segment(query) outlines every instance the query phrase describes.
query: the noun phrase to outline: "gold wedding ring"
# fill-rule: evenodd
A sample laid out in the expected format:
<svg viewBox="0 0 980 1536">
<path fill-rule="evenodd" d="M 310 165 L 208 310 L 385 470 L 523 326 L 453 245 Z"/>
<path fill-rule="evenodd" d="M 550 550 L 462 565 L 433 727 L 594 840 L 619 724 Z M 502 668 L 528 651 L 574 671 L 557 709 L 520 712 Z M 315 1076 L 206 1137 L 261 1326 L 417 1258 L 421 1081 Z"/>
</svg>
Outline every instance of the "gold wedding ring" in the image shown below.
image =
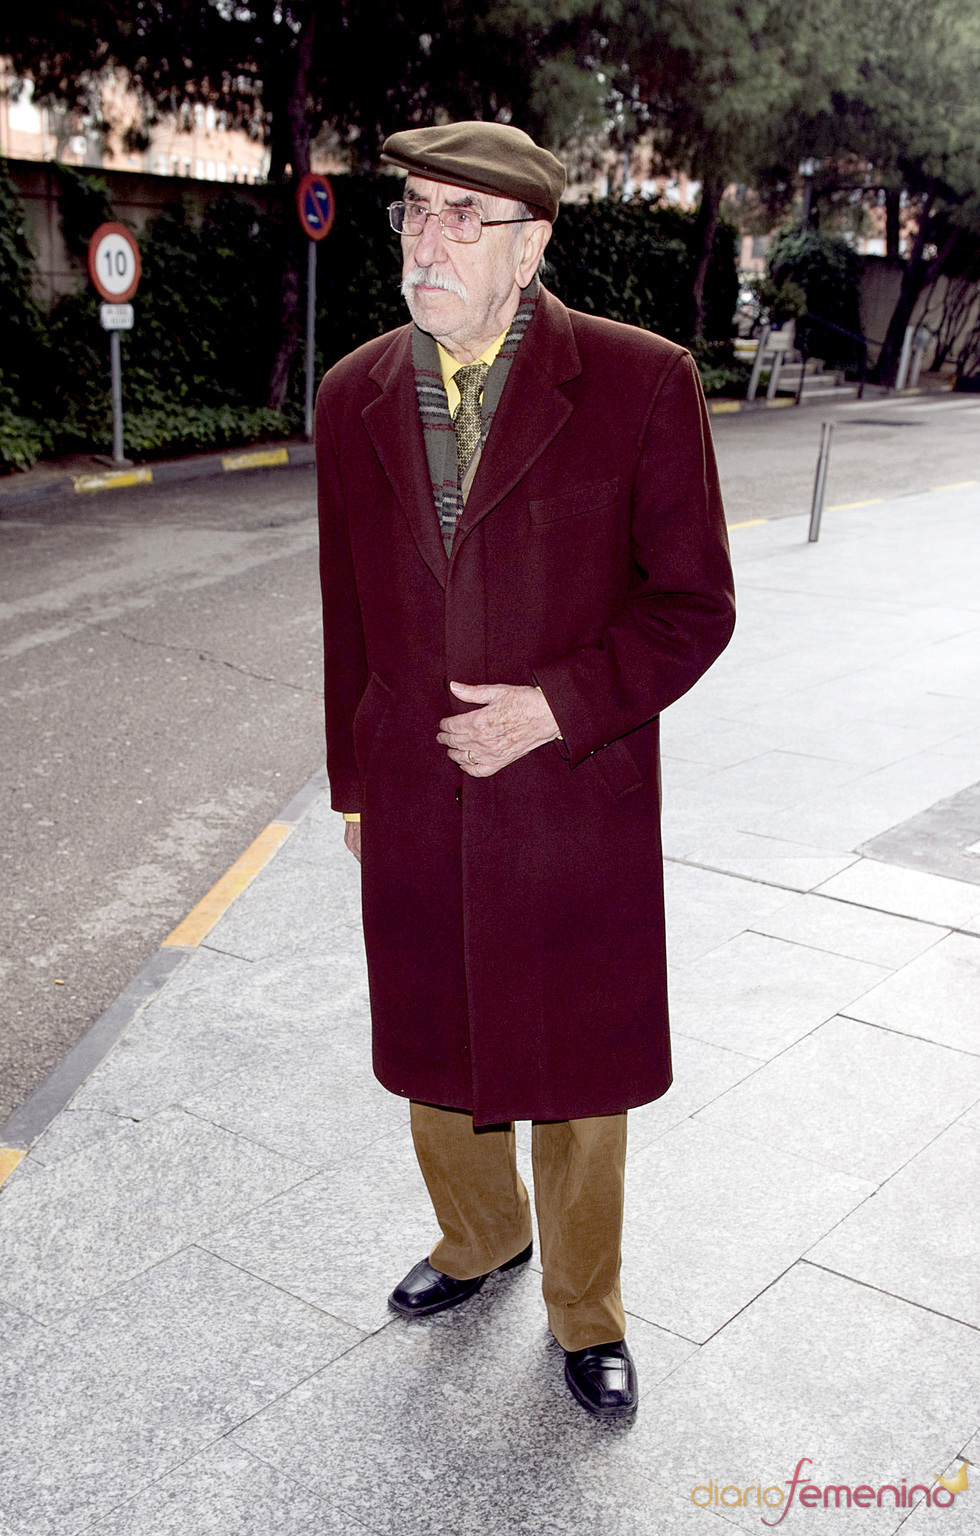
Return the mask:
<svg viewBox="0 0 980 1536">
<path fill-rule="evenodd" d="M 467 755 L 468 759 L 471 764 L 476 765 L 476 761 L 472 756 L 471 750 L 468 750 Z"/>
</svg>

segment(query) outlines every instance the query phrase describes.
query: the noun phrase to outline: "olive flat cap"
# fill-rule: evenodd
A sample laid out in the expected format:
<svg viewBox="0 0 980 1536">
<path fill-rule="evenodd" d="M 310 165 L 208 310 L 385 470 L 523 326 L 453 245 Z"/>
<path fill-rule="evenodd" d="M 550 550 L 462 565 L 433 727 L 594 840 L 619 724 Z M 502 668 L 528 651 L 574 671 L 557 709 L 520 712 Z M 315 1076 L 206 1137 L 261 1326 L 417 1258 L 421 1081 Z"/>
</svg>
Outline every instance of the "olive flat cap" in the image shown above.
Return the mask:
<svg viewBox="0 0 980 1536">
<path fill-rule="evenodd" d="M 535 212 L 554 222 L 566 180 L 565 168 L 555 156 L 535 143 L 528 134 L 513 126 L 492 122 L 472 121 L 402 131 L 389 136 L 382 146 L 382 159 L 424 178 L 471 189 L 525 203 Z"/>
</svg>

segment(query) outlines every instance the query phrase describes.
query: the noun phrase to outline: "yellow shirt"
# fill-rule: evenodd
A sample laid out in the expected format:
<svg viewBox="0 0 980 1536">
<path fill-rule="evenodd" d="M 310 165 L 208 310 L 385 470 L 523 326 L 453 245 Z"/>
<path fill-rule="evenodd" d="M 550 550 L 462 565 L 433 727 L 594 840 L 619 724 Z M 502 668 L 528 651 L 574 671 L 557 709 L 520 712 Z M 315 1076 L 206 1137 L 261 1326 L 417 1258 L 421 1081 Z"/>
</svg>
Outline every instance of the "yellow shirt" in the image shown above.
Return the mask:
<svg viewBox="0 0 980 1536">
<path fill-rule="evenodd" d="M 455 359 L 437 342 L 437 347 L 444 386 L 446 390 L 449 413 L 453 418 L 460 403 L 460 394 L 452 376 L 460 367 L 466 366 Z M 492 365 L 507 335 L 506 329 L 475 361 Z"/>
<path fill-rule="evenodd" d="M 453 379 L 453 375 L 460 367 L 465 366 L 455 359 L 437 342 L 437 347 L 444 386 L 446 390 L 447 400 L 450 416 L 454 416 L 461 399 L 460 392 Z M 505 330 L 475 361 L 482 361 L 491 367 L 509 331 Z M 360 822 L 360 813 L 344 813 L 344 821 Z"/>
</svg>

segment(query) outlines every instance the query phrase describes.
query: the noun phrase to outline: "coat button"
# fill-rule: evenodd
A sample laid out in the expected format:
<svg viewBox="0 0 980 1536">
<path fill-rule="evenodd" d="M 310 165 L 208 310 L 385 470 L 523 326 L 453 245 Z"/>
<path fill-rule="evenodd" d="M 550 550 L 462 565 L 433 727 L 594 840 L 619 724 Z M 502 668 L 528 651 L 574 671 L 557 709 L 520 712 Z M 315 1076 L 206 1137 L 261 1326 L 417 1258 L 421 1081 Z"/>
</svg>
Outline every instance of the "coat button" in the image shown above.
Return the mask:
<svg viewBox="0 0 980 1536">
<path fill-rule="evenodd" d="M 460 805 L 462 804 L 462 787 L 458 785 L 455 791 L 455 799 L 457 804 Z"/>
</svg>

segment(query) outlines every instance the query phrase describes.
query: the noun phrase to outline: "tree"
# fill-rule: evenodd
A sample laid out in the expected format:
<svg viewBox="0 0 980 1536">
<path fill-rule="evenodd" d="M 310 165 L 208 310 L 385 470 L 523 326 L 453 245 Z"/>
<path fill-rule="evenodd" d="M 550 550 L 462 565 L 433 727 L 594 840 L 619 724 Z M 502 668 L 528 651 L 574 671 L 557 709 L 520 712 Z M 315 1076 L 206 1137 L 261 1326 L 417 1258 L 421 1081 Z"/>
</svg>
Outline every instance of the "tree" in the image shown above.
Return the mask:
<svg viewBox="0 0 980 1536">
<path fill-rule="evenodd" d="M 914 213 L 915 230 L 903 269 L 901 289 L 878 359 L 877 374 L 882 381 L 893 382 L 906 329 L 922 293 L 944 275 L 957 273 L 969 259 L 980 237 L 980 98 L 976 83 L 980 75 L 980 9 L 957 0 L 881 0 L 873 7 L 855 8 L 852 22 L 856 67 L 849 86 L 836 90 L 828 106 L 815 113 L 803 112 L 785 126 L 782 176 L 799 155 L 821 158 L 832 181 L 834 167 L 847 160 L 864 166 L 866 183 L 884 193 L 889 255 L 898 256 L 899 210 L 903 204 Z"/>
<path fill-rule="evenodd" d="M 694 283 L 698 335 L 703 331 L 705 279 L 724 189 L 730 182 L 751 180 L 756 168 L 767 159 L 787 117 L 793 110 L 814 113 L 829 103 L 832 88 L 849 83 L 848 12 L 843 0 L 814 0 L 802 7 L 797 0 L 641 0 L 623 5 L 611 19 L 602 47 L 610 72 L 622 124 L 650 130 L 665 169 L 685 169 L 700 181 L 699 258 Z"/>
<path fill-rule="evenodd" d="M 281 186 L 280 343 L 269 381 L 269 405 L 282 407 L 299 341 L 301 238 L 291 205 L 294 183 L 309 169 L 311 142 L 325 126 L 333 131 L 354 164 L 376 165 L 381 141 L 392 128 L 434 122 L 438 115 L 516 121 L 549 143 L 597 121 L 602 89 L 574 49 L 588 0 L 352 0 L 331 4 L 313 0 L 103 0 L 79 9 L 41 0 L 19 19 L 11 12 L 0 30 L 0 52 L 11 55 L 16 73 L 33 81 L 36 100 L 70 106 L 94 102 L 103 71 L 124 68 L 149 115 L 183 111 L 203 102 L 270 144 L 270 179 Z"/>
</svg>

